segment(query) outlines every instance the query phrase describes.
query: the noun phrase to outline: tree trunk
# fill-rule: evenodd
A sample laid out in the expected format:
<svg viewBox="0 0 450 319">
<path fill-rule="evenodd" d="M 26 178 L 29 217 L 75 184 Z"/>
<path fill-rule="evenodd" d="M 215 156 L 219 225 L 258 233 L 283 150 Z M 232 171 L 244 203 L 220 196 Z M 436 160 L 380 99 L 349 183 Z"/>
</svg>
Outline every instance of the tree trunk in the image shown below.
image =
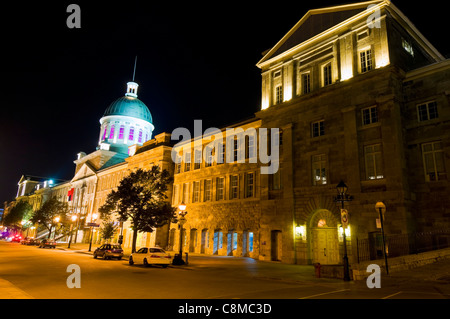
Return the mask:
<svg viewBox="0 0 450 319">
<path fill-rule="evenodd" d="M 136 252 L 136 248 L 137 234 L 137 230 L 133 230 L 132 243 L 132 253 L 135 253 Z"/>
</svg>

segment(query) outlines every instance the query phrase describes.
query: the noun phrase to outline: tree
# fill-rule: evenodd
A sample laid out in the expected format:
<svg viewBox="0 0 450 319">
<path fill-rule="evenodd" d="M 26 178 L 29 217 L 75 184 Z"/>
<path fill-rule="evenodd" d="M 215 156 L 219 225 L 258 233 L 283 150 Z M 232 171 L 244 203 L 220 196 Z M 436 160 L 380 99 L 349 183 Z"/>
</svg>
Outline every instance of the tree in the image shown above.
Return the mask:
<svg viewBox="0 0 450 319">
<path fill-rule="evenodd" d="M 118 227 L 114 225 L 114 222 L 110 221 L 106 222 L 104 222 L 102 227 L 100 229 L 100 233 L 102 238 L 106 240 L 108 242 L 114 235 Z"/>
<path fill-rule="evenodd" d="M 19 226 L 23 220 L 27 221 L 30 219 L 33 212 L 32 207 L 28 202 L 24 201 L 19 201 L 15 206 L 11 208 L 10 212 L 4 217 L 4 222 L 3 220 L 4 225 L 11 226 Z"/>
<path fill-rule="evenodd" d="M 61 202 L 54 197 L 48 200 L 35 212 L 30 220 L 31 222 L 40 224 L 47 228 L 49 232 L 48 238 L 50 238 L 51 232 L 53 226 L 55 217 L 59 217 L 62 224 L 69 221 L 68 215 L 69 211 L 67 203 Z"/>
<path fill-rule="evenodd" d="M 117 189 L 108 194 L 105 204 L 98 209 L 102 219 L 107 218 L 114 212 L 118 214 L 121 220 L 130 220 L 133 231 L 132 248 L 132 252 L 136 252 L 136 240 L 138 232 L 153 232 L 154 229 L 162 226 L 168 223 L 175 218 L 175 210 L 167 200 L 165 193 L 173 179 L 167 170 L 162 170 L 157 166 L 153 166 L 151 169 L 146 171 L 139 169 L 133 172 L 128 176 L 122 179 Z"/>
</svg>

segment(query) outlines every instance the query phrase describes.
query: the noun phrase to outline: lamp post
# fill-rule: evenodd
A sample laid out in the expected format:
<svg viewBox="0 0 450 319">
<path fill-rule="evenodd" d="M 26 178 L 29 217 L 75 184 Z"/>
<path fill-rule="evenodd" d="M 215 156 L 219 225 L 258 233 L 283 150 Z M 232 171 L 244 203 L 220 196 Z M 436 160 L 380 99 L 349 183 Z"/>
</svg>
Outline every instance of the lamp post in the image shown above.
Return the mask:
<svg viewBox="0 0 450 319">
<path fill-rule="evenodd" d="M 180 216 L 178 220 L 179 222 L 180 234 L 180 238 L 179 255 L 176 255 L 173 261 L 173 264 L 177 265 L 181 265 L 185 264 L 185 263 L 182 258 L 182 250 L 183 242 L 182 238 L 183 234 L 183 226 L 186 222 L 185 216 L 188 212 L 186 210 L 186 206 L 183 201 L 179 206 L 179 216 Z"/>
<path fill-rule="evenodd" d="M 343 231 L 344 253 L 343 261 L 344 267 L 344 281 L 350 281 L 349 270 L 348 258 L 347 254 L 346 235 L 346 231 L 348 220 L 347 212 L 344 209 L 344 203 L 353 200 L 353 197 L 348 194 L 347 193 L 348 188 L 346 184 L 342 180 L 336 187 L 338 194 L 333 201 L 341 203 L 341 216 Z"/>
<path fill-rule="evenodd" d="M 91 215 L 91 224 L 90 237 L 89 250 L 88 249 L 89 253 L 91 250 L 93 235 L 93 220 L 94 222 L 97 218 L 99 216 L 95 213 Z"/>
<path fill-rule="evenodd" d="M 77 215 L 75 214 L 74 213 L 71 217 L 72 222 L 70 226 L 70 236 L 68 246 L 69 249 L 72 241 L 73 229 L 74 223 L 77 219 Z"/>
<path fill-rule="evenodd" d="M 375 206 L 375 210 L 378 212 L 379 212 L 381 228 L 382 233 L 383 247 L 383 252 L 385 259 L 385 264 L 387 276 L 388 274 L 389 276 L 386 248 L 384 230 L 384 224 L 383 217 L 385 210 L 386 212 L 386 207 L 384 203 L 382 202 L 377 202 Z"/>
</svg>

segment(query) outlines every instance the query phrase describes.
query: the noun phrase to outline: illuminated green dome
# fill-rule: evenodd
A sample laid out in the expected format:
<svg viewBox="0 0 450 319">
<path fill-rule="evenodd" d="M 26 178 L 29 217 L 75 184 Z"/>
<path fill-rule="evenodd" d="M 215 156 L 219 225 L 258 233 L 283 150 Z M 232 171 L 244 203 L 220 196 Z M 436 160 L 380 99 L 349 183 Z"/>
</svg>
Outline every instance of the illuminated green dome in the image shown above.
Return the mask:
<svg viewBox="0 0 450 319">
<path fill-rule="evenodd" d="M 112 103 L 106 110 L 103 117 L 115 115 L 122 116 L 127 116 L 140 119 L 149 122 L 153 124 L 152 117 L 150 112 L 148 108 L 142 101 L 135 97 L 129 96 L 123 96 Z"/>
</svg>

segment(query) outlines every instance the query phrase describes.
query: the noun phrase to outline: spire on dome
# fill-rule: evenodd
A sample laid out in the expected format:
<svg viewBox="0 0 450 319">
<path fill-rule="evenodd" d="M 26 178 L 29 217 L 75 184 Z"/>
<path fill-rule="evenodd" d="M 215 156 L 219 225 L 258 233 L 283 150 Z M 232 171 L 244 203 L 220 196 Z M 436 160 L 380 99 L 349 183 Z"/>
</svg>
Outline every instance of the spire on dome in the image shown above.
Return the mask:
<svg viewBox="0 0 450 319">
<path fill-rule="evenodd" d="M 132 82 L 128 82 L 127 85 L 127 91 L 125 95 L 126 96 L 130 96 L 136 98 L 137 98 L 137 89 L 139 85 L 135 82 L 134 83 L 135 77 L 136 68 L 137 60 L 137 55 L 135 58 L 134 70 L 133 73 L 133 77 Z"/>
</svg>

